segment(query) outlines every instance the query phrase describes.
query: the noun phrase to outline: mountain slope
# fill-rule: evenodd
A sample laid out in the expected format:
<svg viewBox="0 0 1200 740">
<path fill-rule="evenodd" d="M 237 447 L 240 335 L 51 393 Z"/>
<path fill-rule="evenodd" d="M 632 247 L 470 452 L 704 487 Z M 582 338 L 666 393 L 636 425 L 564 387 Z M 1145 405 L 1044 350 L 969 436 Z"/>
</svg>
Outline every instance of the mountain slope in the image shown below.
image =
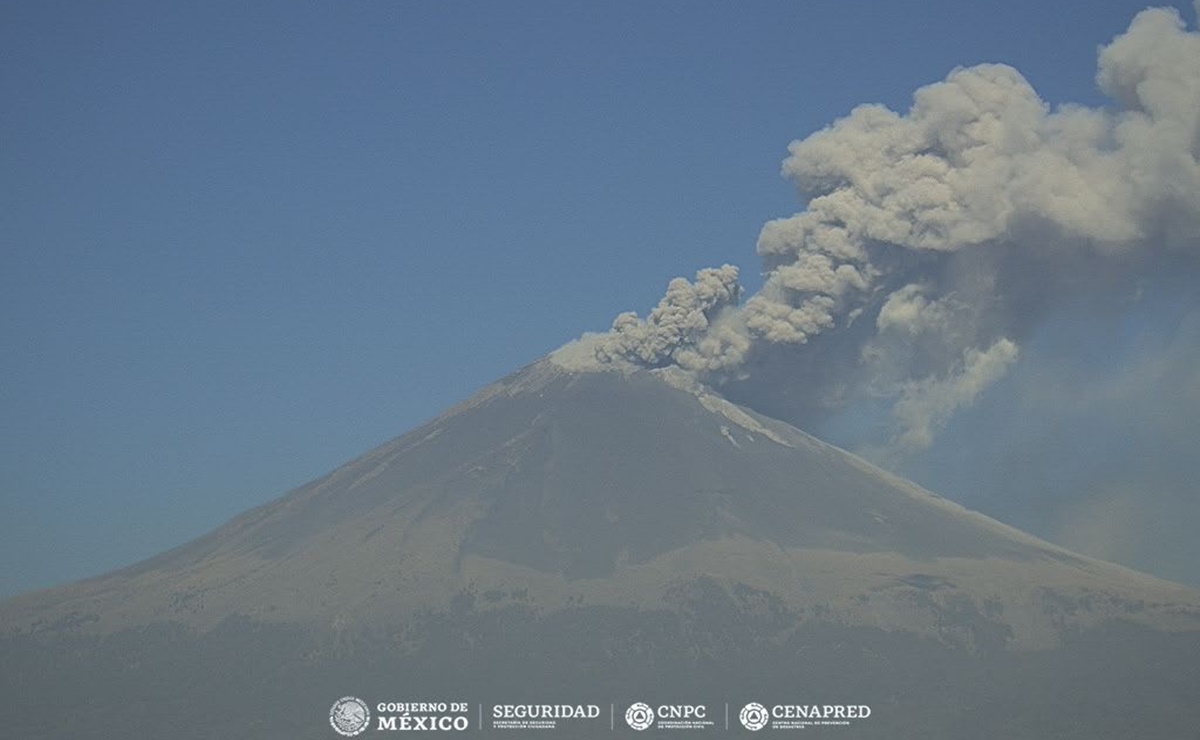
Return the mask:
<svg viewBox="0 0 1200 740">
<path fill-rule="evenodd" d="M 669 586 L 698 574 L 770 590 L 798 609 L 820 604 L 849 620 L 928 630 L 918 614 L 897 611 L 913 592 L 968 601 L 981 611 L 987 603 L 1044 609 L 1045 601 L 1091 599 L 1082 620 L 1122 613 L 1157 624 L 1184 623 L 1199 616 L 1194 592 L 1119 567 L 1083 558 L 934 496 L 787 425 L 754 414 L 718 398 L 676 371 L 571 373 L 545 360 L 485 390 L 462 406 L 182 548 L 112 575 L 9 602 L 4 624 L 69 621 L 103 630 L 169 620 L 206 628 L 233 614 L 278 621 L 380 625 L 428 608 L 443 608 L 461 593 L 503 594 L 523 589 L 540 606 L 560 606 L 578 601 L 661 606 Z M 1049 622 L 1025 619 L 1013 625 L 1022 641 L 1046 641 Z"/>
<path fill-rule="evenodd" d="M 296 700 L 262 693 L 281 680 L 314 708 L 358 685 L 391 700 L 397 676 L 420 676 L 414 691 L 594 700 L 634 690 L 765 696 L 796 687 L 894 706 L 890 718 L 862 731 L 884 737 L 908 725 L 930 735 L 966 731 L 963 717 L 991 718 L 993 696 L 1031 704 L 1030 717 L 995 726 L 1029 728 L 1050 722 L 1068 677 L 1087 698 L 1142 694 L 1182 723 L 1200 718 L 1161 686 L 1200 688 L 1200 678 L 1186 668 L 1200 658 L 1200 593 L 1074 554 L 953 504 L 795 429 L 731 404 L 677 371 L 596 371 L 560 354 L 528 366 L 436 419 L 189 544 L 127 569 L 81 583 L 22 596 L 0 604 L 0 689 L 33 707 L 72 688 L 67 676 L 98 675 L 127 693 L 159 692 L 137 726 L 156 733 L 196 703 L 226 717 L 212 727 L 237 728 L 262 708 Z M 62 737 L 82 728 L 35 713 L 9 719 L 31 737 Z M 101 723 L 117 721 L 121 702 L 88 685 L 73 688 Z M 289 714 L 272 718 L 281 736 L 326 737 L 330 729 Z M 1028 693 L 1029 669 L 1053 678 L 1036 701 Z M 1110 709 L 1070 728 L 1116 727 Z M 936 696 L 956 696 L 962 711 L 936 706 Z M 1102 655 L 1109 672 L 1099 677 L 1088 667 Z M 245 664 L 248 677 L 231 678 L 230 666 Z M 1151 670 L 1143 662 L 1150 654 L 1163 656 Z"/>
</svg>

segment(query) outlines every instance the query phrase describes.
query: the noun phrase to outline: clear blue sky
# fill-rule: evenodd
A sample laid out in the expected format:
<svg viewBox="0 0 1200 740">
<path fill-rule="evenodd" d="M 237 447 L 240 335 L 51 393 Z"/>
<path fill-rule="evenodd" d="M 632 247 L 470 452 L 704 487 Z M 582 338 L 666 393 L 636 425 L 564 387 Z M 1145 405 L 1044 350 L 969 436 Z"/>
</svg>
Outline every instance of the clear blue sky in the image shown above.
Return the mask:
<svg viewBox="0 0 1200 740">
<path fill-rule="evenodd" d="M 1104 103 L 1093 82 L 1096 48 L 1122 31 L 1144 1 L 652 2 L 61 2 L 8 2 L 0 12 L 0 260 L 0 596 L 93 575 L 180 544 L 428 419 L 483 385 L 588 330 L 606 329 L 615 313 L 652 307 L 669 278 L 726 261 L 740 265 L 754 286 L 755 240 L 763 222 L 798 210 L 797 197 L 777 172 L 788 145 L 867 101 L 905 110 L 913 90 L 959 66 L 994 60 L 1017 66 L 1049 102 Z M 943 447 L 909 471 L 952 488 L 970 477 L 942 473 L 956 456 Z M 1079 467 L 1106 454 L 1082 451 Z M 1156 324 L 1150 311 L 1132 331 Z"/>
</svg>

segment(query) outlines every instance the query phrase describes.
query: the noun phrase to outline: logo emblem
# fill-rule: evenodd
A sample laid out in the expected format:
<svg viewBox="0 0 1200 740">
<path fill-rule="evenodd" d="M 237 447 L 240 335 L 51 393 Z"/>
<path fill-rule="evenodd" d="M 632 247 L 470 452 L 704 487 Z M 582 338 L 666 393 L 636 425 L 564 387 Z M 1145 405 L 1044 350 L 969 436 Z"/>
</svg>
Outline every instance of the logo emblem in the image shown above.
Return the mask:
<svg viewBox="0 0 1200 740">
<path fill-rule="evenodd" d="M 641 731 L 648 729 L 654 723 L 654 713 L 650 706 L 641 702 L 637 702 L 630 706 L 626 712 L 625 719 L 628 725 L 634 730 Z"/>
<path fill-rule="evenodd" d="M 742 725 L 747 729 L 753 731 L 758 731 L 765 727 L 769 722 L 769 714 L 767 709 L 762 704 L 755 702 L 751 702 L 742 708 L 739 715 L 739 719 Z"/>
<path fill-rule="evenodd" d="M 331 708 L 329 718 L 331 726 L 340 735 L 350 737 L 358 735 L 366 729 L 369 724 L 370 716 L 369 708 L 362 700 L 352 696 L 346 696 L 335 702 Z"/>
</svg>

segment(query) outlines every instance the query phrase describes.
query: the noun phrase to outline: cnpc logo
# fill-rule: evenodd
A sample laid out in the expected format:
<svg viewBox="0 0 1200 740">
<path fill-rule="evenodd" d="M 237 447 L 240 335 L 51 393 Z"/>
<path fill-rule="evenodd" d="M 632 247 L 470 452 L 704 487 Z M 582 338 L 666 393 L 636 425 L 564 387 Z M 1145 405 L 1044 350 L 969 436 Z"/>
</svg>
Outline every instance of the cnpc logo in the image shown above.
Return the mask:
<svg viewBox="0 0 1200 740">
<path fill-rule="evenodd" d="M 664 704 L 654 708 L 643 702 L 637 702 L 629 706 L 625 714 L 626 723 L 633 729 L 639 731 L 649 729 L 658 720 L 684 721 L 689 720 L 707 720 L 707 707 L 703 705 L 679 704 Z"/>
</svg>

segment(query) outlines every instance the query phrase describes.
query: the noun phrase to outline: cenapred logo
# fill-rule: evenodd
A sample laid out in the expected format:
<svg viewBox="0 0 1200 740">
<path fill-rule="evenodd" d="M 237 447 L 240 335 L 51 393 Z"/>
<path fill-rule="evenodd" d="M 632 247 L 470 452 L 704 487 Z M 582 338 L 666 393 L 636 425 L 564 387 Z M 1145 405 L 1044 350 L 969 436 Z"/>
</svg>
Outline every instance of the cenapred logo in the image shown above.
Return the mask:
<svg viewBox="0 0 1200 740">
<path fill-rule="evenodd" d="M 625 714 L 625 719 L 628 725 L 634 730 L 641 731 L 648 729 L 654 723 L 654 712 L 650 706 L 642 702 L 638 702 L 631 705 L 627 710 Z"/>
<path fill-rule="evenodd" d="M 331 708 L 329 717 L 330 723 L 334 730 L 341 735 L 349 737 L 356 736 L 363 732 L 368 727 L 370 720 L 370 712 L 366 703 L 357 697 L 347 696 L 336 701 Z"/>
<path fill-rule="evenodd" d="M 757 731 L 766 727 L 770 720 L 770 714 L 765 706 L 756 702 L 751 702 L 743 707 L 739 714 L 739 719 L 742 725 L 747 729 L 753 731 Z"/>
</svg>

